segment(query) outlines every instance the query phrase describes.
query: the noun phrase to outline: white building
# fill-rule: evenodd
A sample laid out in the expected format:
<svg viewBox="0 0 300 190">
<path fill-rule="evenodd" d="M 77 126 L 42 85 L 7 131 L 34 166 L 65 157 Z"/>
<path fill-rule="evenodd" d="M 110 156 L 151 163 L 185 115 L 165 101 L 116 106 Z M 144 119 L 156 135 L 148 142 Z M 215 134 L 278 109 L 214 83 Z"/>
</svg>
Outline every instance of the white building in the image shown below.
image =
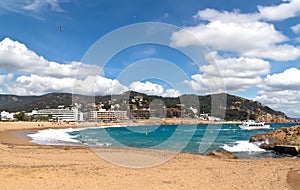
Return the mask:
<svg viewBox="0 0 300 190">
<path fill-rule="evenodd" d="M 54 120 L 61 121 L 72 122 L 83 121 L 83 113 L 79 111 L 75 108 L 67 108 L 63 109 L 49 109 L 33 110 L 32 113 L 33 116 L 52 116 L 53 121 Z"/>
<path fill-rule="evenodd" d="M 210 121 L 214 121 L 218 122 L 222 121 L 222 119 L 217 117 L 211 116 L 209 116 L 208 119 Z"/>
<path fill-rule="evenodd" d="M 92 121 L 109 121 L 124 120 L 128 119 L 127 112 L 128 111 L 110 111 L 103 109 L 98 110 L 100 111 L 92 111 L 88 112 L 87 116 L 87 120 Z"/>
<path fill-rule="evenodd" d="M 1 114 L 1 120 L 4 121 L 10 121 L 14 120 L 14 116 L 15 114 L 14 113 L 10 113 L 5 111 L 2 111 Z"/>
</svg>

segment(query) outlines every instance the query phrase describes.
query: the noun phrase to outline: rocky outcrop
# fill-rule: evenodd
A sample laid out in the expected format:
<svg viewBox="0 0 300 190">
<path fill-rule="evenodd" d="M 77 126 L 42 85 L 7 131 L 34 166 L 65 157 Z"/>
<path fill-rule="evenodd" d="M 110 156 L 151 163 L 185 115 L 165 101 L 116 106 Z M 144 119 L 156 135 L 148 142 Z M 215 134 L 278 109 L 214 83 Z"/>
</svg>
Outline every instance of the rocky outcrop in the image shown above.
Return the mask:
<svg viewBox="0 0 300 190">
<path fill-rule="evenodd" d="M 293 155 L 295 156 L 300 155 L 300 126 L 292 126 L 294 127 L 287 128 L 283 128 L 275 130 L 273 130 L 269 132 L 255 135 L 250 138 L 250 142 L 262 142 L 261 146 L 259 147 L 268 150 L 272 150 L 276 152 L 281 153 Z"/>
<path fill-rule="evenodd" d="M 269 123 L 284 123 L 292 121 L 289 119 L 284 115 L 275 115 L 267 113 L 263 114 L 262 114 L 258 116 L 256 120 L 261 121 L 263 121 Z"/>
<path fill-rule="evenodd" d="M 222 150 L 216 150 L 211 152 L 210 151 L 207 155 L 207 156 L 216 157 L 214 158 L 229 159 L 238 159 L 236 158 L 238 157 L 233 154 L 229 152 Z"/>
</svg>

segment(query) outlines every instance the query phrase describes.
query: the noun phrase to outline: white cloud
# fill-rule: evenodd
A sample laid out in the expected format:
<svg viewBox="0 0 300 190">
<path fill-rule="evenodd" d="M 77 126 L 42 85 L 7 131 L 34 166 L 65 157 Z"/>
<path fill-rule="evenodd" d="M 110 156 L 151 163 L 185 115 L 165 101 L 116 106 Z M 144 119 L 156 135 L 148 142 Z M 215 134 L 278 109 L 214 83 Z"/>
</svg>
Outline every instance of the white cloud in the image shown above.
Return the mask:
<svg viewBox="0 0 300 190">
<path fill-rule="evenodd" d="M 0 69 L 2 73 L 14 73 L 0 76 L 0 85 L 9 93 L 21 95 L 29 95 L 42 94 L 52 92 L 71 92 L 90 95 L 99 94 L 107 94 L 123 92 L 129 88 L 122 85 L 116 80 L 108 79 L 98 75 L 102 73 L 102 68 L 96 65 L 91 65 L 73 61 L 66 64 L 62 64 L 55 62 L 46 60 L 44 57 L 38 55 L 23 44 L 5 37 L 5 39 L 0 42 Z M 17 78 L 12 78 L 14 74 Z"/>
<path fill-rule="evenodd" d="M 6 75 L 0 75 L 0 85 L 4 85 L 5 84 L 9 81 L 12 80 L 13 76 L 13 75 L 14 74 L 10 73 Z"/>
<path fill-rule="evenodd" d="M 269 73 L 270 69 L 270 63 L 266 61 L 260 59 L 254 58 L 246 58 L 242 57 L 236 58 L 224 58 L 216 54 L 216 52 L 212 52 L 210 55 L 206 56 L 207 61 L 211 64 L 202 66 L 201 65 L 200 69 L 203 74 L 196 74 L 192 76 L 190 81 L 185 81 L 192 89 L 198 92 L 214 93 L 226 88 L 227 91 L 232 92 L 241 92 L 246 90 L 251 87 L 261 85 L 262 81 L 261 76 Z"/>
<path fill-rule="evenodd" d="M 264 79 L 264 83 L 261 87 L 262 90 L 259 91 L 256 100 L 257 100 L 267 105 L 276 110 L 281 110 L 289 116 L 294 117 L 300 117 L 300 113 L 299 109 L 300 105 L 300 70 L 296 68 L 291 68 L 279 73 L 269 75 Z"/>
<path fill-rule="evenodd" d="M 300 101 L 300 91 L 298 90 L 291 90 L 271 91 L 266 91 L 262 90 L 258 92 L 258 96 L 254 99 L 265 104 L 275 110 L 279 110 L 283 112 L 288 116 L 291 117 L 295 117 L 299 118 L 300 116 L 300 109 L 299 111 L 300 104 L 299 99 Z"/>
<path fill-rule="evenodd" d="M 257 49 L 266 49 L 272 45 L 287 40 L 287 38 L 279 32 L 275 30 L 273 25 L 267 23 L 259 22 L 250 22 L 238 23 L 232 20 L 232 22 L 212 21 L 207 24 L 201 24 L 197 26 L 184 28 L 184 31 L 175 32 L 172 36 L 172 45 L 178 46 L 199 45 L 203 43 L 208 46 L 218 50 L 230 51 L 243 52 L 248 50 Z M 196 37 L 199 41 L 192 38 L 187 38 L 186 31 Z"/>
<path fill-rule="evenodd" d="M 300 70 L 299 70 L 296 68 L 291 68 L 286 70 L 281 73 L 273 74 L 274 75 L 269 75 L 264 79 L 265 83 L 265 89 L 266 89 L 274 91 L 280 90 L 278 91 L 285 90 L 292 90 L 290 89 L 296 90 L 300 90 Z"/>
<path fill-rule="evenodd" d="M 23 95 L 39 95 L 52 92 L 67 92 L 76 94 L 91 95 L 99 95 L 120 94 L 124 92 L 129 90 L 129 88 L 121 84 L 118 80 L 114 79 L 110 79 L 100 76 L 88 76 L 84 79 L 68 78 L 64 78 L 44 77 L 35 75 L 25 76 L 24 75 L 16 78 L 15 82 L 9 84 L 5 84 L 6 89 L 12 94 Z M 169 89 L 165 90 L 162 85 L 152 83 L 147 81 L 145 83 L 137 81 L 138 82 L 133 82 L 130 86 L 130 90 L 132 90 L 150 95 L 156 95 L 166 97 L 178 97 L 181 93 L 177 90 L 173 89 Z M 7 78 L 7 76 L 0 76 L 0 86 L 1 84 L 2 78 Z"/>
<path fill-rule="evenodd" d="M 258 57 L 268 59 L 270 59 L 282 61 L 286 61 L 295 60 L 299 58 L 300 56 L 300 47 L 298 46 L 294 46 L 286 44 L 282 44 L 284 45 L 276 45 L 278 46 L 273 45 L 267 48 L 259 49 L 253 49 L 243 52 L 242 53 L 243 56 L 254 57 Z"/>
<path fill-rule="evenodd" d="M 296 42 L 300 42 L 300 24 L 298 24 L 291 27 L 291 28 L 294 33 L 298 35 L 295 39 Z"/>
<path fill-rule="evenodd" d="M 195 26 L 185 27 L 184 29 L 172 34 L 171 39 L 171 45 L 177 47 L 183 47 L 191 45 L 196 45 L 201 46 L 206 45 L 210 48 L 220 51 L 227 51 L 236 53 L 243 56 L 262 58 L 266 58 L 283 61 L 295 60 L 300 57 L 300 47 L 285 44 L 290 39 L 275 29 L 274 25 L 266 22 L 260 21 L 260 15 L 256 14 L 242 14 L 237 11 L 229 12 L 226 11 L 222 12 L 211 9 L 205 9 L 198 12 L 195 18 L 207 21 L 207 23 L 201 23 Z"/>
<path fill-rule="evenodd" d="M 109 79 L 104 77 L 98 76 L 93 79 L 93 77 L 89 77 L 93 80 L 96 80 L 95 90 L 95 94 L 105 95 L 110 94 L 118 94 L 128 91 L 128 87 L 125 86 L 121 84 L 118 80 L 114 79 Z M 88 82 L 84 81 L 80 87 L 79 85 L 78 91 L 82 91 L 82 89 L 86 86 L 92 86 L 93 83 Z"/>
<path fill-rule="evenodd" d="M 36 53 L 29 49 L 23 44 L 17 41 L 14 41 L 8 38 L 4 38 L 0 43 L 0 69 L 3 71 L 15 73 L 22 73 L 53 77 L 84 77 L 88 75 L 95 75 L 101 73 L 102 71 L 100 67 L 95 65 L 90 65 L 78 62 L 73 62 L 66 64 L 60 64 L 56 62 L 46 60 L 45 58 L 36 54 Z"/>
<path fill-rule="evenodd" d="M 168 89 L 160 96 L 167 97 L 179 97 L 181 94 L 181 92 L 175 89 Z"/>
<path fill-rule="evenodd" d="M 144 83 L 139 81 L 135 81 L 137 82 L 134 82 L 130 84 L 130 88 L 131 90 L 147 94 L 155 95 L 160 94 L 162 94 L 164 90 L 163 86 L 159 85 L 160 84 L 155 84 L 148 81 L 147 81 Z"/>
<path fill-rule="evenodd" d="M 44 77 L 35 75 L 25 76 L 21 76 L 17 77 L 15 82 L 6 86 L 7 90 L 11 93 L 19 95 L 38 95 L 50 92 L 72 92 L 73 87 L 75 82 L 75 79 L 69 78 L 63 78 Z"/>
<path fill-rule="evenodd" d="M 294 33 L 299 34 L 300 34 L 300 24 L 298 24 L 291 27 L 291 28 Z"/>
<path fill-rule="evenodd" d="M 152 83 L 148 81 L 144 82 L 136 81 L 130 84 L 130 90 L 131 90 L 143 93 L 150 95 L 156 95 L 166 97 L 176 97 L 180 96 L 180 92 L 178 90 L 174 89 L 169 89 L 165 90 L 163 86 L 158 84 Z"/>
<path fill-rule="evenodd" d="M 219 69 L 223 77 L 233 77 L 248 78 L 252 78 L 261 75 L 265 75 L 269 73 L 270 69 L 270 63 L 261 59 L 253 58 L 237 57 L 239 58 L 225 58 L 218 55 L 217 52 L 212 52 L 206 56 L 206 60 L 211 63 L 216 63 L 214 64 L 204 65 L 200 67 L 200 70 L 206 74 L 206 75 L 215 76 L 220 76 L 217 72 Z M 220 68 L 215 68 L 218 66 Z"/>
<path fill-rule="evenodd" d="M 118 94 L 127 91 L 128 89 L 127 87 L 122 85 L 116 80 L 108 79 L 101 76 L 88 76 L 84 79 L 66 78 L 61 78 L 45 77 L 34 75 L 28 76 L 19 76 L 14 83 L 5 86 L 10 93 L 21 95 L 32 95 L 43 94 L 53 92 L 65 92 L 88 95 L 97 95 Z"/>
<path fill-rule="evenodd" d="M 194 18 L 204 20 L 212 21 L 231 22 L 234 20 L 236 23 L 240 23 L 257 21 L 260 17 L 260 15 L 256 13 L 252 14 L 241 14 L 239 10 L 235 10 L 232 12 L 225 11 L 221 12 L 217 10 L 206 8 L 208 9 L 200 10 L 199 10 L 197 14 L 194 17 Z"/>
<path fill-rule="evenodd" d="M 49 6 L 51 10 L 58 12 L 60 12 L 64 10 L 60 7 L 60 3 L 65 1 L 57 0 L 32 0 L 30 1 L 24 6 L 23 7 L 24 10 L 36 11 L 42 8 Z"/>
<path fill-rule="evenodd" d="M 262 7 L 264 6 L 258 6 L 258 9 L 262 17 L 263 18 L 267 20 L 279 21 L 284 20 L 288 18 L 294 17 L 299 15 L 300 13 L 300 1 L 298 0 L 290 0 L 278 5 L 268 6 Z"/>
<path fill-rule="evenodd" d="M 8 38 L 6 38 L 0 42 L 0 69 L 3 75 L 0 75 L 0 83 L 1 93 L 4 89 L 9 93 L 21 95 L 32 95 L 43 94 L 53 92 L 67 92 L 79 94 L 96 95 L 119 94 L 130 89 L 123 85 L 117 80 L 109 79 L 98 75 L 103 74 L 102 70 L 103 69 L 96 65 L 90 65 L 79 62 L 71 62 L 66 64 L 62 64 L 55 62 L 46 60 L 44 57 L 38 55 L 33 51 L 29 49 L 23 44 L 17 41 L 14 41 Z M 166 90 L 160 85 L 148 82 L 144 83 L 136 82 L 129 86 L 134 90 L 149 94 L 172 97 L 179 96 L 180 92 L 174 89 L 168 89 Z M 146 55 L 151 55 L 157 51 L 151 48 L 139 53 Z"/>
<path fill-rule="evenodd" d="M 21 0 L 1 0 L 0 3 L 0 8 L 7 11 L 15 12 L 19 13 L 34 12 L 38 12 L 45 9 L 49 9 L 52 11 L 58 12 L 62 12 L 64 10 L 61 8 L 61 4 L 64 3 L 69 2 L 69 0 L 25 0 L 27 1 Z"/>
</svg>

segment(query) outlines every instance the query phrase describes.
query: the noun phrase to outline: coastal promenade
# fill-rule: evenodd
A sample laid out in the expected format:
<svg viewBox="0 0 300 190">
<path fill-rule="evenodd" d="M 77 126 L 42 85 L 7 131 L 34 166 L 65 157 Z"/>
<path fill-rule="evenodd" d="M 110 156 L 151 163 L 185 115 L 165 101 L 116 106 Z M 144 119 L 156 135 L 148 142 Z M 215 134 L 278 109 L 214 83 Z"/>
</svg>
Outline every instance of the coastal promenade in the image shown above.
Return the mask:
<svg viewBox="0 0 300 190">
<path fill-rule="evenodd" d="M 300 160 L 297 158 L 268 158 L 255 160 L 221 159 L 185 153 L 179 153 L 173 158 L 157 166 L 137 169 L 122 167 L 102 159 L 88 147 L 58 146 L 46 146 L 30 143 L 28 139 L 21 138 L 18 134 L 23 133 L 25 129 L 30 131 L 48 128 L 61 128 L 78 127 L 72 123 L 67 124 L 39 123 L 35 122 L 31 123 L 16 122 L 8 123 L 0 122 L 0 185 L 1 189 L 115 189 L 227 189 L 273 189 L 277 190 L 288 189 L 296 189 L 300 186 L 299 181 Z M 167 152 L 161 151 L 138 149 L 133 149 L 107 148 L 106 151 L 114 154 L 118 151 L 120 158 L 135 154 L 144 155 L 144 159 L 154 159 L 163 156 Z"/>
</svg>

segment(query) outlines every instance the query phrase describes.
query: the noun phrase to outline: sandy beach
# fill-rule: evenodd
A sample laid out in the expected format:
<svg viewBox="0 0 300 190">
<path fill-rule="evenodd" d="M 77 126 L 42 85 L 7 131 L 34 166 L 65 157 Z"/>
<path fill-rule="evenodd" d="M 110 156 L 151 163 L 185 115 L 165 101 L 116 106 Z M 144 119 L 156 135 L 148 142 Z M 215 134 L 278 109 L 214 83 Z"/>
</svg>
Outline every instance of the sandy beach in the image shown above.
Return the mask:
<svg viewBox="0 0 300 190">
<path fill-rule="evenodd" d="M 26 130 L 35 130 L 47 128 L 60 128 L 77 127 L 73 124 L 63 124 L 59 125 L 46 122 L 44 123 L 25 123 L 21 122 L 7 123 L 1 122 L 0 127 L 0 189 L 198 189 L 271 189 L 300 189 L 300 159 L 291 158 L 248 160 L 240 160 L 220 159 L 203 156 L 184 153 L 177 154 L 175 157 L 157 166 L 137 169 L 122 167 L 105 160 L 96 154 L 95 151 L 87 147 L 63 146 L 44 146 L 31 143 L 27 140 L 16 135 L 22 133 Z M 100 150 L 115 159 L 127 159 L 130 163 L 130 156 L 135 155 L 142 159 L 149 159 L 153 160 L 162 158 L 169 153 L 165 151 L 159 151 L 139 149 L 104 148 Z"/>
</svg>

